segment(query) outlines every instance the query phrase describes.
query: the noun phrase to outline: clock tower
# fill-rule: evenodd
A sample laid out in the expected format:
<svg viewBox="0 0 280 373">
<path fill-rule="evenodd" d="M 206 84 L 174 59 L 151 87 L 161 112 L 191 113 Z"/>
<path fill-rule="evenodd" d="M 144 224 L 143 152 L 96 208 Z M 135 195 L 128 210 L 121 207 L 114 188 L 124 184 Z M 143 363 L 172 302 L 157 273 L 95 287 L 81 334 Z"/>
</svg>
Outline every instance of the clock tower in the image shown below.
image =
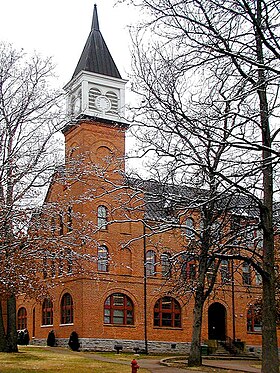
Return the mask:
<svg viewBox="0 0 280 373">
<path fill-rule="evenodd" d="M 124 118 L 125 110 L 125 85 L 127 81 L 122 78 L 111 55 L 100 31 L 96 5 L 94 5 L 93 18 L 90 32 L 71 80 L 64 88 L 67 94 L 67 114 L 70 121 L 64 130 L 66 145 L 66 165 L 75 162 L 79 159 L 88 164 L 91 169 L 98 169 L 101 175 L 106 171 L 106 176 L 115 179 L 124 172 L 125 136 L 125 131 L 128 125 Z"/>
<path fill-rule="evenodd" d="M 92 24 L 90 32 L 78 63 L 71 80 L 65 87 L 67 94 L 67 112 L 71 120 L 76 120 L 80 118 L 93 118 L 117 122 L 124 122 L 125 88 L 126 80 L 122 79 L 100 31 L 96 5 L 94 5 Z"/>
</svg>

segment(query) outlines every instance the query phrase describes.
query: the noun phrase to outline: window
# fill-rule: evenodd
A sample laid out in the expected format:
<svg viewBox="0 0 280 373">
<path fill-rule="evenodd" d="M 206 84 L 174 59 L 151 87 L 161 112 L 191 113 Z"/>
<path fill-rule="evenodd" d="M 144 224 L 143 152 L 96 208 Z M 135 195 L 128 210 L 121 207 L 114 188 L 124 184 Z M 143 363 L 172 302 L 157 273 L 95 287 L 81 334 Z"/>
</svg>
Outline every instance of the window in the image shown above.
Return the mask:
<svg viewBox="0 0 280 373">
<path fill-rule="evenodd" d="M 250 306 L 247 313 L 247 331 L 250 332 L 261 332 L 262 328 L 261 313 L 261 305 L 258 305 L 254 304 L 256 305 L 250 305 Z"/>
<path fill-rule="evenodd" d="M 118 112 L 118 97 L 116 93 L 110 91 L 106 93 L 106 97 L 110 100 L 111 103 L 111 107 L 110 112 L 114 114 L 117 114 Z"/>
<path fill-rule="evenodd" d="M 102 205 L 98 207 L 97 216 L 98 223 L 97 221 L 98 228 L 103 229 L 107 229 L 107 216 L 108 216 L 107 212 L 107 208 L 104 206 Z"/>
<path fill-rule="evenodd" d="M 195 259 L 194 260 L 193 256 L 189 256 L 185 254 L 182 254 L 181 259 L 182 259 L 181 266 L 181 275 L 182 279 L 187 280 L 194 280 L 196 279 L 197 271 L 197 267 Z"/>
<path fill-rule="evenodd" d="M 187 262 L 186 269 L 186 273 L 188 281 L 189 280 L 195 280 L 196 278 L 196 264 L 194 260 Z"/>
<path fill-rule="evenodd" d="M 242 266 L 242 281 L 243 285 L 251 285 L 251 274 L 250 265 L 248 263 L 244 262 Z"/>
<path fill-rule="evenodd" d="M 157 301 L 154 307 L 154 326 L 161 327 L 181 327 L 181 309 L 179 303 L 173 298 L 167 296 L 162 298 Z"/>
<path fill-rule="evenodd" d="M 156 256 L 154 251 L 152 250 L 148 250 L 146 254 L 146 275 L 149 276 L 154 276 L 156 271 L 155 270 Z"/>
<path fill-rule="evenodd" d="M 211 285 L 214 280 L 215 280 L 216 274 L 216 264 L 214 260 L 212 259 L 208 259 L 207 268 L 208 268 L 207 271 L 206 275 L 207 279 L 208 285 Z"/>
<path fill-rule="evenodd" d="M 27 313 L 26 308 L 22 307 L 18 309 L 18 313 L 17 328 L 19 330 L 26 329 L 27 327 Z"/>
<path fill-rule="evenodd" d="M 46 298 L 43 303 L 42 308 L 42 325 L 53 325 L 53 304 L 51 300 Z"/>
<path fill-rule="evenodd" d="M 69 293 L 65 293 L 62 298 L 61 303 L 61 324 L 72 324 L 73 322 L 73 301 L 71 296 Z"/>
<path fill-rule="evenodd" d="M 168 278 L 170 277 L 171 273 L 171 265 L 170 254 L 168 253 L 163 253 L 161 256 L 161 266 L 162 276 Z"/>
<path fill-rule="evenodd" d="M 96 98 L 101 95 L 101 91 L 97 88 L 93 87 L 91 89 L 90 87 L 89 94 L 89 110 L 95 110 L 97 109 L 95 103 Z"/>
<path fill-rule="evenodd" d="M 108 272 L 108 250 L 106 246 L 102 245 L 103 246 L 98 247 L 98 271 L 107 272 Z"/>
<path fill-rule="evenodd" d="M 220 266 L 221 279 L 221 283 L 224 284 L 228 283 L 230 280 L 229 263 L 229 261 L 227 260 L 222 260 Z"/>
<path fill-rule="evenodd" d="M 114 293 L 107 298 L 104 305 L 104 324 L 129 325 L 134 325 L 134 308 L 131 299 L 127 296 L 121 293 Z"/>
<path fill-rule="evenodd" d="M 194 228 L 193 219 L 189 218 L 187 218 L 185 222 L 185 227 L 186 225 L 185 231 L 186 237 L 190 238 L 191 239 L 195 238 L 194 237 Z"/>
<path fill-rule="evenodd" d="M 214 244 L 216 244 L 220 242 L 223 228 L 223 226 L 222 222 L 221 222 L 216 219 L 216 220 L 213 221 L 210 228 L 211 235 L 211 239 L 212 239 Z"/>
</svg>

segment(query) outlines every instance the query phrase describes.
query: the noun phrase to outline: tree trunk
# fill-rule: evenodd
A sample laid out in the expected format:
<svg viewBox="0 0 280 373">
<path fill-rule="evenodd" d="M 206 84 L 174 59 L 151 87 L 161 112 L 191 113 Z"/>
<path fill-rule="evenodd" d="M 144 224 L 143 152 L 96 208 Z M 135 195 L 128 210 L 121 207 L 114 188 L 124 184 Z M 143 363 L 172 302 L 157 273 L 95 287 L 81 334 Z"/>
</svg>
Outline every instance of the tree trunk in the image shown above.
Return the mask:
<svg viewBox="0 0 280 373">
<path fill-rule="evenodd" d="M 199 292 L 196 295 L 195 299 L 193 324 L 192 333 L 192 339 L 190 353 L 188 360 L 188 366 L 190 367 L 197 366 L 201 366 L 202 362 L 200 343 L 201 343 L 201 332 L 202 322 L 203 310 L 204 300 L 203 293 Z"/>
<path fill-rule="evenodd" d="M 0 300 L 0 352 L 7 352 L 7 343 L 5 331 L 3 316 L 2 307 L 2 303 Z"/>
<path fill-rule="evenodd" d="M 260 116 L 263 150 L 262 156 L 263 166 L 262 170 L 263 180 L 263 207 L 261 210 L 261 219 L 263 230 L 263 268 L 266 274 L 263 278 L 263 301 L 262 324 L 262 373 L 279 373 L 279 366 L 276 325 L 275 277 L 275 269 L 273 220 L 273 174 L 271 144 L 271 134 L 269 120 L 269 113 L 266 88 L 267 84 L 264 69 L 260 67 L 258 70 L 258 87 L 257 91 L 259 98 Z M 257 29 L 256 31 L 256 43 L 257 59 L 260 65 L 264 65 L 263 48 L 262 40 Z M 263 26 L 262 9 L 262 0 L 257 0 L 257 23 L 260 30 Z"/>
<path fill-rule="evenodd" d="M 8 352 L 18 352 L 17 343 L 17 337 L 16 316 L 16 298 L 13 294 L 8 298 L 7 303 L 7 346 Z"/>
</svg>

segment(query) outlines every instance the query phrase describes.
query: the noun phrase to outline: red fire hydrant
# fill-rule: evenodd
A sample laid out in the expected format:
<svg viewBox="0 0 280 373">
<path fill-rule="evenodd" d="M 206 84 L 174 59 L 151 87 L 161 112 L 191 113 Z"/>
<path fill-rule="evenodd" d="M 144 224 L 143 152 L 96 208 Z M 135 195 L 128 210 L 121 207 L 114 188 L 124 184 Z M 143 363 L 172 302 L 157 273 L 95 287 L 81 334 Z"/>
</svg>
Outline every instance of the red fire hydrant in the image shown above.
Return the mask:
<svg viewBox="0 0 280 373">
<path fill-rule="evenodd" d="M 134 358 L 131 362 L 131 369 L 132 367 L 131 373 L 137 373 L 137 371 L 140 367 L 137 363 L 137 362 Z"/>
</svg>

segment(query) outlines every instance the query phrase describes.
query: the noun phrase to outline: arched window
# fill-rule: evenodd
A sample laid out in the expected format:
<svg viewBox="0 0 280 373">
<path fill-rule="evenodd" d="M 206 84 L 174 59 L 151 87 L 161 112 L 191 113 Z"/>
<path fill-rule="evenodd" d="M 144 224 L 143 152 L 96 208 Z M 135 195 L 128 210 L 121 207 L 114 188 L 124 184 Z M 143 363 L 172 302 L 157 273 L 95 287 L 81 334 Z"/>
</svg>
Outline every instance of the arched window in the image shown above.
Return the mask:
<svg viewBox="0 0 280 373">
<path fill-rule="evenodd" d="M 19 308 L 17 316 L 18 321 L 17 324 L 17 329 L 19 330 L 26 329 L 27 327 L 27 313 L 26 308 L 22 307 L 20 308 Z"/>
<path fill-rule="evenodd" d="M 51 300 L 47 298 L 45 298 L 42 307 L 42 325 L 53 325 L 53 304 Z"/>
<path fill-rule="evenodd" d="M 89 110 L 97 110 L 95 103 L 96 98 L 100 95 L 101 95 L 101 91 L 97 88 L 93 87 L 91 89 L 90 87 L 88 99 L 89 99 Z"/>
<path fill-rule="evenodd" d="M 154 326 L 161 327 L 181 327 L 181 308 L 178 302 L 174 298 L 167 296 L 166 297 L 160 298 L 156 303 L 154 307 Z"/>
<path fill-rule="evenodd" d="M 162 276 L 166 278 L 169 278 L 171 274 L 171 265 L 170 254 L 168 253 L 165 253 L 161 254 L 161 266 Z"/>
<path fill-rule="evenodd" d="M 130 298 L 124 294 L 120 293 L 114 293 L 107 298 L 104 305 L 104 324 L 130 325 L 134 325 L 134 309 L 133 304 Z"/>
<path fill-rule="evenodd" d="M 106 246 L 104 245 L 98 247 L 98 271 L 107 272 L 108 272 L 108 250 Z"/>
<path fill-rule="evenodd" d="M 146 272 L 147 276 L 154 276 L 156 272 L 156 256 L 154 251 L 152 250 L 148 250 L 146 254 Z"/>
<path fill-rule="evenodd" d="M 181 277 L 185 280 L 190 280 L 188 281 L 194 280 L 196 279 L 197 271 L 197 266 L 196 261 L 193 256 L 189 256 L 185 254 L 182 254 L 181 260 L 182 258 L 181 265 Z"/>
<path fill-rule="evenodd" d="M 111 106 L 110 113 L 117 114 L 118 112 L 118 97 L 116 93 L 110 91 L 106 93 L 106 97 L 110 100 L 111 104 Z"/>
<path fill-rule="evenodd" d="M 255 305 L 257 304 L 253 305 L 250 305 L 248 310 L 247 313 L 247 331 L 250 332 L 261 332 L 262 330 L 261 308 L 261 305 Z"/>
<path fill-rule="evenodd" d="M 244 262 L 242 266 L 242 279 L 243 285 L 251 285 L 251 272 L 250 265 L 248 263 Z"/>
<path fill-rule="evenodd" d="M 73 322 L 73 300 L 70 294 L 69 293 L 65 293 L 62 298 L 61 303 L 61 324 L 72 324 Z"/>
<path fill-rule="evenodd" d="M 194 232 L 194 226 L 193 219 L 189 218 L 187 218 L 185 222 L 185 231 L 186 237 L 189 237 L 187 238 L 193 239 L 195 235 Z"/>
<path fill-rule="evenodd" d="M 97 211 L 97 222 L 98 228 L 103 229 L 107 229 L 107 225 L 108 217 L 107 208 L 105 206 L 101 205 L 99 205 Z"/>
</svg>

